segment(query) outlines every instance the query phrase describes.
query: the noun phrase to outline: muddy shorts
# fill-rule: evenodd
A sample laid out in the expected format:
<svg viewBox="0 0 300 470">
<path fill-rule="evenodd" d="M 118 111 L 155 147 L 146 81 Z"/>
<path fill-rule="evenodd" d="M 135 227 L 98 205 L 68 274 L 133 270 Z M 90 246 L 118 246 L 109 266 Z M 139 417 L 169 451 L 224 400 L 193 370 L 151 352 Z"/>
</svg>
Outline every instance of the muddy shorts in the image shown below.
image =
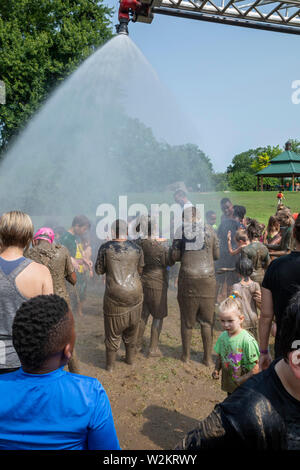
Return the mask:
<svg viewBox="0 0 300 470">
<path fill-rule="evenodd" d="M 144 294 L 143 311 L 142 315 L 147 317 L 150 313 L 154 318 L 159 320 L 165 318 L 167 315 L 167 287 L 163 287 L 162 289 L 153 289 L 148 287 L 144 287 L 143 290 Z"/>
<path fill-rule="evenodd" d="M 216 283 L 215 278 L 210 278 L 179 280 L 178 289 L 178 301 L 181 315 L 181 319 L 184 323 L 186 328 L 190 329 L 194 327 L 196 323 L 213 325 L 215 305 Z"/>
<path fill-rule="evenodd" d="M 137 339 L 138 329 L 141 316 L 142 306 L 141 304 L 139 307 L 133 307 L 132 311 L 120 314 L 114 315 L 108 315 L 104 313 L 105 346 L 108 350 L 117 351 L 120 347 L 122 339 L 124 344 L 128 346 L 135 346 Z"/>
</svg>

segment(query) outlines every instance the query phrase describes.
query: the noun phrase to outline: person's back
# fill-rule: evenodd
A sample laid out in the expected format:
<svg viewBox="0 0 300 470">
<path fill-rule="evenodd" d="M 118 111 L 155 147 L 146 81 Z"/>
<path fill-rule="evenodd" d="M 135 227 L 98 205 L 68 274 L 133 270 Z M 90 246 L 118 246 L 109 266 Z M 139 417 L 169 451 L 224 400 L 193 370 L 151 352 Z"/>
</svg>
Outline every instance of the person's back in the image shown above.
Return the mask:
<svg viewBox="0 0 300 470">
<path fill-rule="evenodd" d="M 252 260 L 253 268 L 253 274 L 251 275 L 251 279 L 256 282 L 261 283 L 263 279 L 265 271 L 267 268 L 270 261 L 270 257 L 268 248 L 264 244 L 257 240 L 253 240 L 249 245 L 243 247 L 241 251 L 241 257 L 245 256 Z"/>
<path fill-rule="evenodd" d="M 0 376 L 0 419 L 1 423 L 0 436 L 0 450 L 71 450 L 106 449 L 119 448 L 111 445 L 116 433 L 111 425 L 107 430 L 107 435 L 102 437 L 101 443 L 97 438 L 97 425 L 111 419 L 111 412 L 105 390 L 97 379 L 66 372 L 62 367 L 52 372 L 43 374 L 33 374 L 27 373 L 21 368 L 15 372 Z"/>
<path fill-rule="evenodd" d="M 71 276 L 74 270 L 68 250 L 65 246 L 54 244 L 50 244 L 46 241 L 41 241 L 39 244 L 31 248 L 25 253 L 26 257 L 31 259 L 38 263 L 42 264 L 48 268 L 52 276 L 54 293 L 61 296 L 69 303 L 69 296 L 66 287 L 65 280 L 71 280 Z"/>
<path fill-rule="evenodd" d="M 16 310 L 26 300 L 37 295 L 44 294 L 48 294 L 53 292 L 53 285 L 51 275 L 49 271 L 46 267 L 24 258 L 23 253 L 24 249 L 29 245 L 33 235 L 33 226 L 29 216 L 21 212 L 12 212 L 3 214 L 0 220 L 0 238 L 2 246 L 2 250 L 0 260 L 0 336 L 4 352 L 4 358 L 0 363 L 0 372 L 2 373 L 19 367 L 20 363 L 14 349 L 12 342 L 12 325 Z"/>
<path fill-rule="evenodd" d="M 120 449 L 114 426 L 109 400 L 102 386 L 97 379 L 70 373 L 63 370 L 72 356 L 75 340 L 74 318 L 65 300 L 56 295 L 36 297 L 22 304 L 16 314 L 13 325 L 13 343 L 22 365 L 19 370 L 0 376 L 0 450 L 73 450 Z"/>
<path fill-rule="evenodd" d="M 241 282 L 237 283 L 232 286 L 232 290 L 238 292 L 241 296 L 244 309 L 245 319 L 244 324 L 244 328 L 247 329 L 251 326 L 256 326 L 257 321 L 257 308 L 254 299 L 256 293 L 260 292 L 260 287 L 258 283 L 254 281 L 250 280 L 246 283 Z M 255 325 L 251 324 L 255 321 Z"/>
<path fill-rule="evenodd" d="M 111 301 L 120 309 L 135 305 L 141 302 L 142 298 L 142 286 L 140 276 L 138 271 L 142 256 L 142 250 L 137 244 L 132 241 L 117 241 L 113 240 L 107 242 L 100 247 L 98 256 L 95 267 L 97 273 L 102 274 L 106 273 L 106 282 L 105 297 Z"/>
<path fill-rule="evenodd" d="M 98 275 L 102 274 L 106 274 L 106 279 L 105 292 L 103 300 L 104 325 L 106 353 L 106 369 L 111 372 L 114 368 L 117 351 L 119 350 L 122 340 L 126 348 L 125 363 L 132 364 L 134 359 L 136 346 L 138 328 L 141 316 L 143 301 L 143 289 L 140 277 L 144 264 L 144 260 L 142 248 L 132 241 L 128 241 L 128 222 L 118 219 L 111 225 L 112 241 L 107 242 L 100 246 L 95 266 L 95 270 Z"/>
<path fill-rule="evenodd" d="M 233 242 L 232 248 L 235 250 L 237 246 L 235 242 L 235 236 L 236 232 L 239 228 L 239 224 L 236 220 L 229 218 L 224 218 L 221 222 L 218 229 L 217 234 L 219 240 L 220 248 L 220 253 L 219 257 L 216 261 L 215 266 L 217 272 L 223 268 L 234 270 L 235 265 L 239 255 L 231 255 L 228 249 L 228 232 L 231 232 L 231 238 Z M 231 285 L 238 280 L 234 272 L 227 272 L 227 284 Z M 223 285 L 224 279 L 223 274 L 217 276 L 219 283 Z"/>
<path fill-rule="evenodd" d="M 219 258 L 219 242 L 216 234 L 212 227 L 207 224 L 202 227 L 203 235 L 203 242 L 198 248 L 193 246 L 193 241 L 186 240 L 184 237 L 180 240 L 173 242 L 173 250 L 177 249 L 181 251 L 181 264 L 179 274 L 179 278 L 182 279 L 190 278 L 199 279 L 206 277 L 215 277 L 215 272 L 214 261 Z"/>
<path fill-rule="evenodd" d="M 271 293 L 275 319 L 277 327 L 277 331 L 275 339 L 275 357 L 280 357 L 280 352 L 278 348 L 279 335 L 281 327 L 282 318 L 289 301 L 300 288 L 300 252 L 296 250 L 290 253 L 272 261 L 266 272 L 262 283 L 262 287 L 269 290 Z"/>
<path fill-rule="evenodd" d="M 142 281 L 144 286 L 149 286 L 155 288 L 156 284 L 162 285 L 161 284 L 168 285 L 168 275 L 167 266 L 173 264 L 169 258 L 169 249 L 168 244 L 164 241 L 159 240 L 155 239 L 148 238 L 140 241 L 139 244 L 143 251 L 144 257 L 144 261 L 145 265 L 143 269 Z"/>
</svg>

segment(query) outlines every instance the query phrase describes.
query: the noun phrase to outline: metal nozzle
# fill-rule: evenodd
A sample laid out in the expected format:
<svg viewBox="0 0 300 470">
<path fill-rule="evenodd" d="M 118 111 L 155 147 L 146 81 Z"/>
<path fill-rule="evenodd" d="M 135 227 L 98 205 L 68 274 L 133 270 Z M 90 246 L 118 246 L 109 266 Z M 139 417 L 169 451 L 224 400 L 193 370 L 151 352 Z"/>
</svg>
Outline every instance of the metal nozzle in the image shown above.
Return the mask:
<svg viewBox="0 0 300 470">
<path fill-rule="evenodd" d="M 125 18 L 120 18 L 120 22 L 117 26 L 116 24 L 116 30 L 117 34 L 122 34 L 127 35 L 129 34 L 128 29 L 128 24 L 129 20 Z"/>
</svg>

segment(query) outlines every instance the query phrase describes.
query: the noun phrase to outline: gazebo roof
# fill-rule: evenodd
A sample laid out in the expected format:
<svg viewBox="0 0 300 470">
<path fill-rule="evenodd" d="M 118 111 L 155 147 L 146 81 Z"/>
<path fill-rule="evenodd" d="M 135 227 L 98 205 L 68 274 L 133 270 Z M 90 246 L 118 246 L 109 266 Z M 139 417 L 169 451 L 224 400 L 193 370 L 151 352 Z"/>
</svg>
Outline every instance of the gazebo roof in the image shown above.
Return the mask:
<svg viewBox="0 0 300 470">
<path fill-rule="evenodd" d="M 267 167 L 261 170 L 257 173 L 256 174 L 260 176 L 275 176 L 273 177 L 285 176 L 300 175 L 300 159 L 298 162 L 292 161 L 288 162 L 284 162 L 272 163 Z"/>
<path fill-rule="evenodd" d="M 291 150 L 291 145 L 288 141 L 285 147 L 285 151 L 273 158 L 268 166 L 256 173 L 256 175 L 261 176 L 274 176 L 276 177 L 281 176 L 285 176 L 300 175 L 300 155 L 296 153 Z"/>
</svg>

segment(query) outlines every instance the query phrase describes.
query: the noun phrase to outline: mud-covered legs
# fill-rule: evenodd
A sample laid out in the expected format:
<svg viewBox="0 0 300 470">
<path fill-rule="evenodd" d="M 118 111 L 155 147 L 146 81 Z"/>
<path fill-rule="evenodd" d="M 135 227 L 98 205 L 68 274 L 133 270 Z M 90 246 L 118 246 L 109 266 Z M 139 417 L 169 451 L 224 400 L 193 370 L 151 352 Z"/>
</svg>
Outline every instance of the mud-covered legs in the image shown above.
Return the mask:
<svg viewBox="0 0 300 470">
<path fill-rule="evenodd" d="M 202 296 L 196 297 L 185 297 L 183 296 L 178 298 L 181 316 L 181 328 L 182 350 L 182 354 L 181 358 L 183 362 L 188 362 L 190 359 L 190 354 L 192 335 L 193 330 L 197 320 L 200 324 L 202 341 L 203 345 L 203 364 L 207 366 L 213 365 L 212 356 L 213 332 L 213 327 L 215 303 L 214 297 L 208 297 Z"/>
<path fill-rule="evenodd" d="M 157 357 L 161 356 L 161 353 L 158 347 L 160 334 L 162 329 L 163 321 L 163 319 L 156 319 L 154 318 L 152 322 L 151 330 L 150 347 L 149 345 L 148 357 Z"/>
<path fill-rule="evenodd" d="M 141 314 L 141 306 L 140 308 L 136 308 L 132 311 L 117 315 L 108 315 L 104 314 L 105 343 L 106 349 L 106 370 L 111 371 L 114 369 L 117 353 L 123 340 L 125 348 L 125 362 L 130 365 L 133 364 L 136 349 L 138 330 Z"/>
<path fill-rule="evenodd" d="M 148 357 L 153 357 L 162 356 L 158 347 L 160 334 L 162 329 L 163 319 L 157 319 L 153 318 L 151 328 L 151 335 L 149 349 L 148 353 Z M 151 313 L 146 312 L 142 312 L 141 321 L 140 319 L 139 327 L 137 343 L 137 351 L 140 352 L 143 346 L 143 339 L 145 330 L 150 314 Z"/>
<path fill-rule="evenodd" d="M 192 328 L 188 328 L 185 323 L 184 319 L 181 315 L 181 333 L 182 347 L 182 351 L 181 360 L 184 362 L 188 362 L 190 359 L 190 350 L 191 346 L 192 332 L 193 332 Z"/>
</svg>

